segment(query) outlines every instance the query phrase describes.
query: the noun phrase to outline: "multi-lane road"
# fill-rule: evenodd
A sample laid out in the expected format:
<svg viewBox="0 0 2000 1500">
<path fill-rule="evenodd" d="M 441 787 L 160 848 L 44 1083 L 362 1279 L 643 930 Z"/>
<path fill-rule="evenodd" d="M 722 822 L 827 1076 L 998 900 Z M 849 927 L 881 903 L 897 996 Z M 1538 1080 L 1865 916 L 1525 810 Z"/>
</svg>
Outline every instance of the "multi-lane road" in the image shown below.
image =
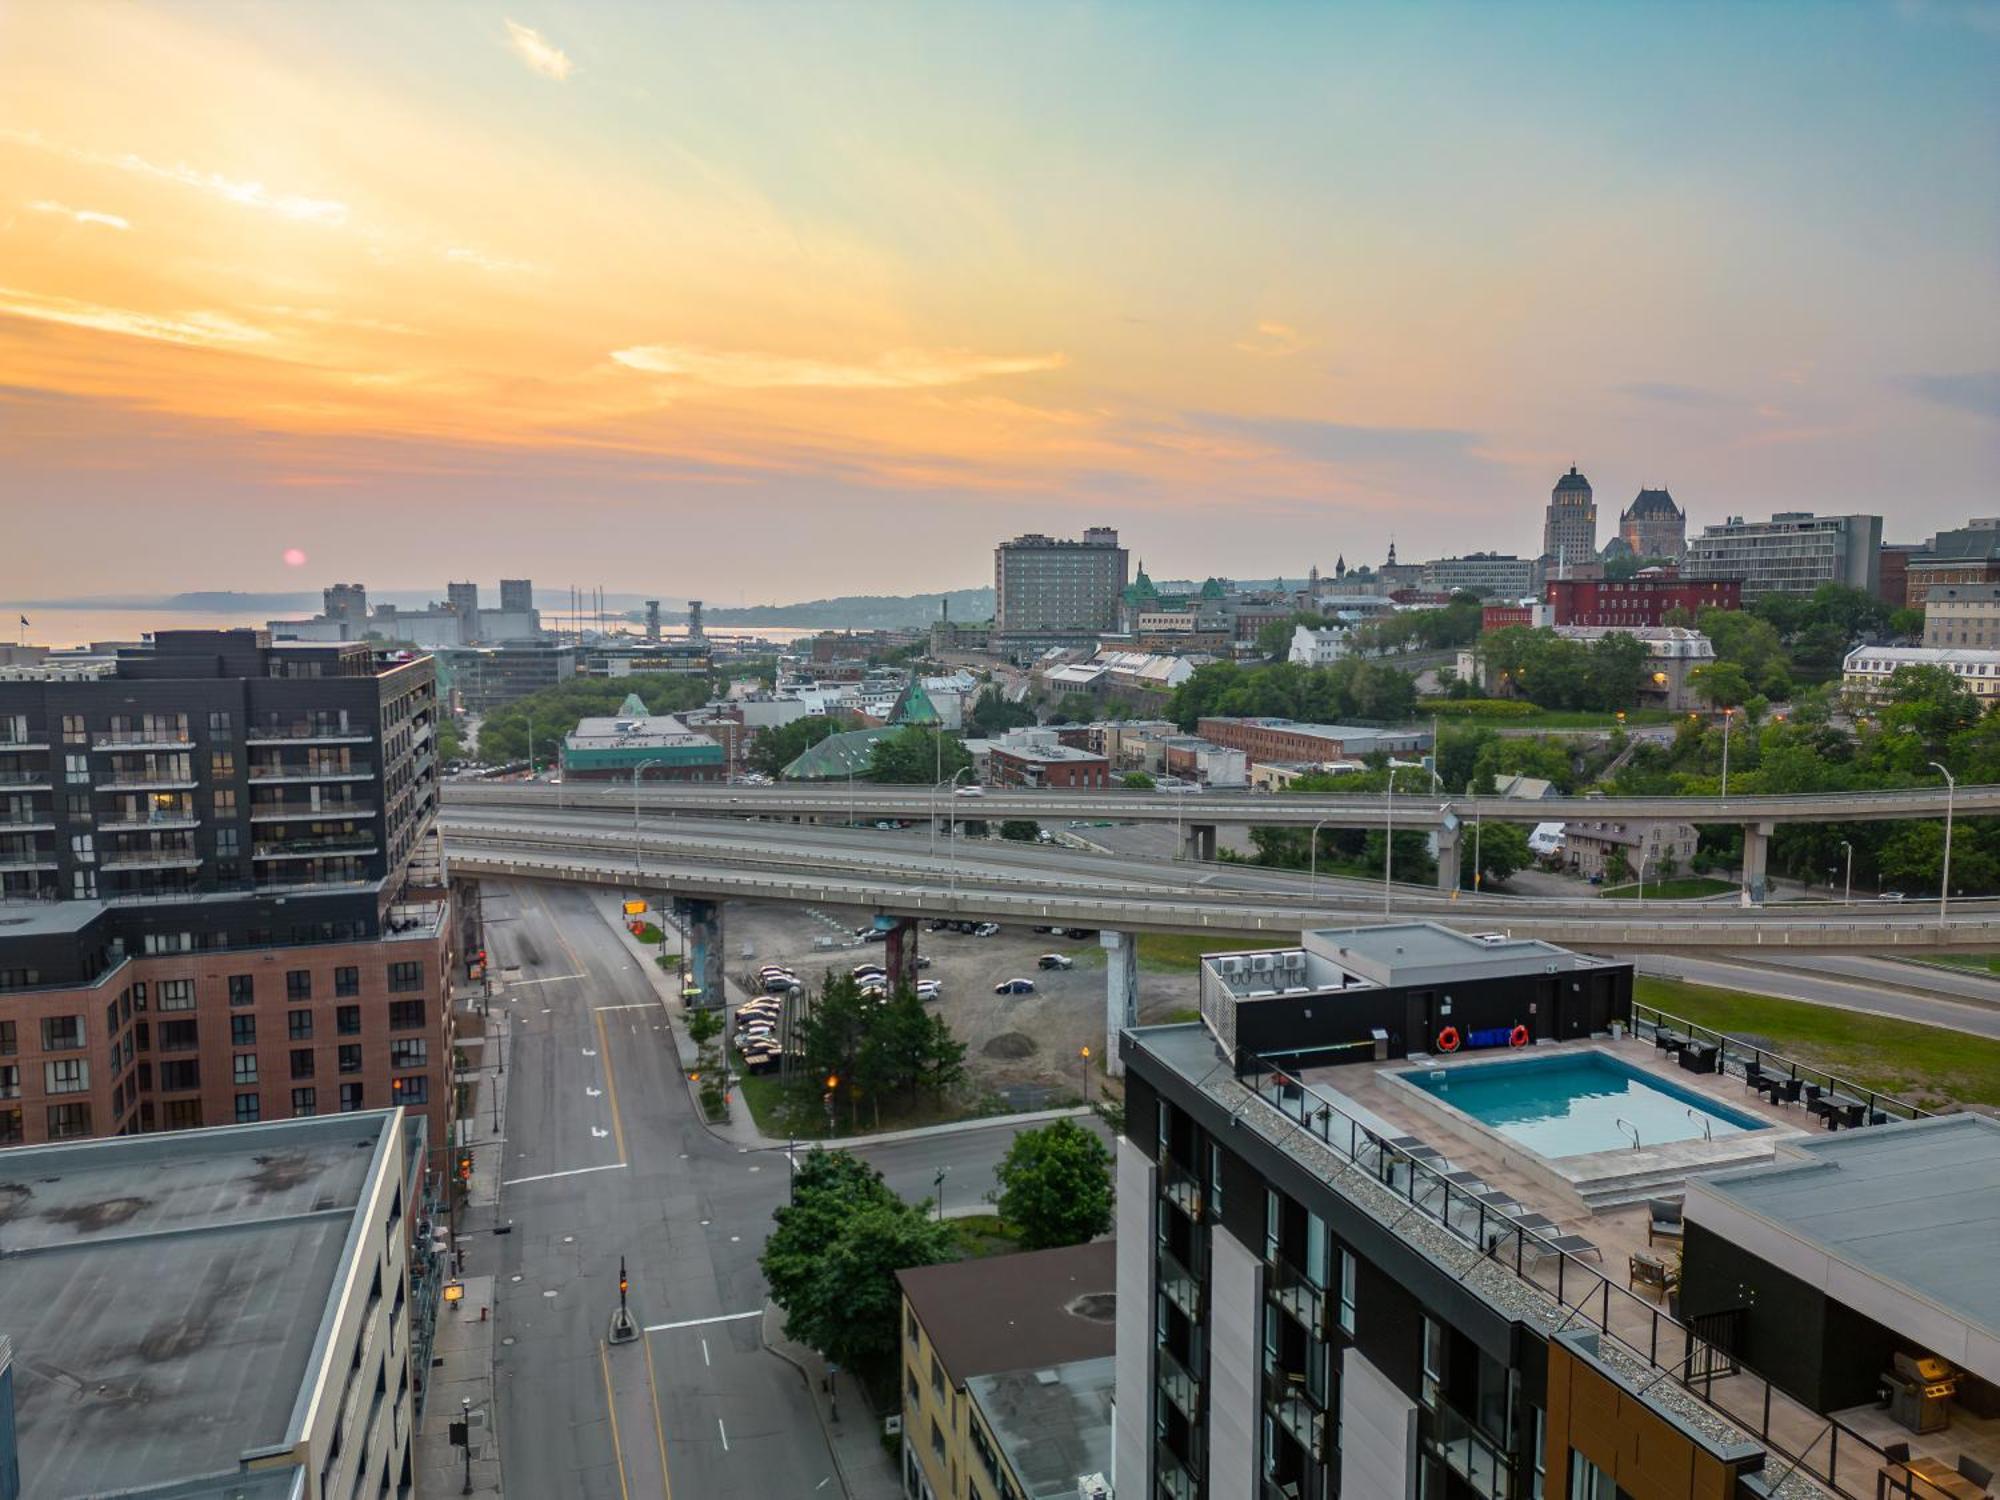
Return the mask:
<svg viewBox="0 0 2000 1500">
<path fill-rule="evenodd" d="M 744 1150 L 706 1130 L 693 1109 L 655 988 L 603 914 L 604 893 L 578 887 L 524 884 L 489 888 L 488 952 L 504 977 L 494 1007 L 505 1014 L 504 1164 L 497 1208 L 469 1216 L 463 1240 L 471 1271 L 496 1275 L 496 1411 L 506 1487 L 514 1495 L 623 1499 L 838 1494 L 831 1457 L 798 1372 L 764 1349 L 759 1333 L 766 1292 L 756 1259 L 789 1177 L 785 1150 Z M 863 1146 L 895 1190 L 914 1201 L 929 1194 L 937 1169 L 948 1166 L 947 1199 L 977 1199 L 1017 1127 L 1004 1121 L 987 1128 Z M 631 1275 L 633 1309 L 647 1333 L 634 1345 L 606 1345 L 621 1255 Z"/>
</svg>

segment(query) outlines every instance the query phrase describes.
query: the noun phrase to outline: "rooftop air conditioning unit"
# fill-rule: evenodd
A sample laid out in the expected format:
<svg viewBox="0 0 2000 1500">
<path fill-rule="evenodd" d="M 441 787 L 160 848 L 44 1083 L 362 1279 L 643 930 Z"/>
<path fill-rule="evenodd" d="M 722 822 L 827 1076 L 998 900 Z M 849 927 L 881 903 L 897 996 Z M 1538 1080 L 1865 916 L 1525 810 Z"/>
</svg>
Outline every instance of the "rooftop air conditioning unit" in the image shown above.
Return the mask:
<svg viewBox="0 0 2000 1500">
<path fill-rule="evenodd" d="M 1257 954 L 1251 958 L 1250 965 L 1253 972 L 1260 973 L 1269 973 L 1275 966 L 1275 956 L 1271 954 Z"/>
<path fill-rule="evenodd" d="M 1077 1486 L 1078 1500 L 1110 1500 L 1112 1493 L 1110 1486 L 1104 1475 L 1100 1472 L 1078 1477 Z"/>
<path fill-rule="evenodd" d="M 883 1419 L 883 1431 L 885 1436 L 895 1437 L 901 1435 L 903 1428 L 903 1420 L 900 1414 L 892 1414 Z"/>
<path fill-rule="evenodd" d="M 1218 971 L 1225 976 L 1239 975 L 1243 970 L 1243 959 L 1236 957 L 1223 957 L 1218 962 Z"/>
<path fill-rule="evenodd" d="M 1306 955 L 1301 950 L 1283 954 L 1283 967 L 1289 971 L 1303 971 L 1306 967 Z"/>
</svg>

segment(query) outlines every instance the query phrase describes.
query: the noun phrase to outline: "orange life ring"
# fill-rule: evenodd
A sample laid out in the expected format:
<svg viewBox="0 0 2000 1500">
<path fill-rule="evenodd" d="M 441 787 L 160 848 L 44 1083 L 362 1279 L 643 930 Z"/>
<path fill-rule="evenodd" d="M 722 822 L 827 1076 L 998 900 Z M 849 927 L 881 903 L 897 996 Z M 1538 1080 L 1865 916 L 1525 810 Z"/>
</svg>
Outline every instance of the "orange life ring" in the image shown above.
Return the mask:
<svg viewBox="0 0 2000 1500">
<path fill-rule="evenodd" d="M 1450 1053 L 1455 1052 L 1460 1046 L 1460 1035 L 1455 1027 L 1447 1025 L 1437 1034 L 1436 1045 L 1441 1052 Z"/>
<path fill-rule="evenodd" d="M 1512 1030 L 1509 1037 L 1509 1046 L 1517 1048 L 1526 1046 L 1531 1039 L 1528 1029 L 1524 1024 L 1517 1024 Z"/>
</svg>

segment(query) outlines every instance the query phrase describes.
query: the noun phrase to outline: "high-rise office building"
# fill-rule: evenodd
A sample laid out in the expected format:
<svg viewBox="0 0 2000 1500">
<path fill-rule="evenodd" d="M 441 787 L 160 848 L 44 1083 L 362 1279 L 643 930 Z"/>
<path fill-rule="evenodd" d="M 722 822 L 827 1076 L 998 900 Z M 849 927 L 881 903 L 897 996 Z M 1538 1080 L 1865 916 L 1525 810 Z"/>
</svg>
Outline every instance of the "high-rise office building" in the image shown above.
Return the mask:
<svg viewBox="0 0 2000 1500">
<path fill-rule="evenodd" d="M 450 1098 L 449 980 L 455 938 L 436 835 L 435 674 L 429 656 L 378 656 L 364 643 L 272 645 L 266 632 L 171 630 L 157 633 L 154 647 L 91 668 L 12 669 L 0 681 L 0 952 L 0 1145 L 319 1114 L 401 1103 L 429 1114 L 432 1141 L 444 1143 Z"/>
<path fill-rule="evenodd" d="M 1566 569 L 1597 561 L 1596 524 L 1597 515 L 1591 485 L 1573 464 L 1567 474 L 1560 477 L 1553 489 L 1545 517 L 1543 555 Z"/>
<path fill-rule="evenodd" d="M 1115 528 L 1088 528 L 1080 540 L 1060 539 L 1032 532 L 1001 543 L 995 548 L 996 632 L 1004 636 L 1071 635 L 1086 638 L 1117 629 L 1120 598 L 1129 580 L 1129 553 L 1119 545 Z"/>
<path fill-rule="evenodd" d="M 1746 521 L 1739 516 L 1705 528 L 1700 536 L 1690 539 L 1680 572 L 1689 579 L 1740 579 L 1744 604 L 1773 593 L 1808 594 L 1827 582 L 1876 593 L 1879 579 L 1882 517 L 1870 515 L 1817 516 L 1810 512 L 1775 513 L 1769 521 Z"/>
<path fill-rule="evenodd" d="M 527 579 L 504 579 L 499 580 L 500 609 L 504 612 L 523 613 L 534 609 L 532 581 Z"/>
<path fill-rule="evenodd" d="M 1679 561 L 1686 549 L 1685 514 L 1665 489 L 1642 489 L 1620 516 L 1618 536 L 1636 557 Z"/>
</svg>

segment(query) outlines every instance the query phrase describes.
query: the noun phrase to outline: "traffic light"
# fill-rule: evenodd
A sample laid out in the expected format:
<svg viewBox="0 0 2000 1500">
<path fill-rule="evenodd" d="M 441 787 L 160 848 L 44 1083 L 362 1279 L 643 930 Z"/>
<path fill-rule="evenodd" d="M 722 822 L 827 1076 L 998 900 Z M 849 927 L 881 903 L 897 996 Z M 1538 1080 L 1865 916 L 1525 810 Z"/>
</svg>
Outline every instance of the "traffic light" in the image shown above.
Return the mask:
<svg viewBox="0 0 2000 1500">
<path fill-rule="evenodd" d="M 474 1160 L 473 1152 L 466 1150 L 458 1156 L 457 1167 L 458 1178 L 462 1182 L 469 1182 L 473 1170 Z"/>
</svg>

